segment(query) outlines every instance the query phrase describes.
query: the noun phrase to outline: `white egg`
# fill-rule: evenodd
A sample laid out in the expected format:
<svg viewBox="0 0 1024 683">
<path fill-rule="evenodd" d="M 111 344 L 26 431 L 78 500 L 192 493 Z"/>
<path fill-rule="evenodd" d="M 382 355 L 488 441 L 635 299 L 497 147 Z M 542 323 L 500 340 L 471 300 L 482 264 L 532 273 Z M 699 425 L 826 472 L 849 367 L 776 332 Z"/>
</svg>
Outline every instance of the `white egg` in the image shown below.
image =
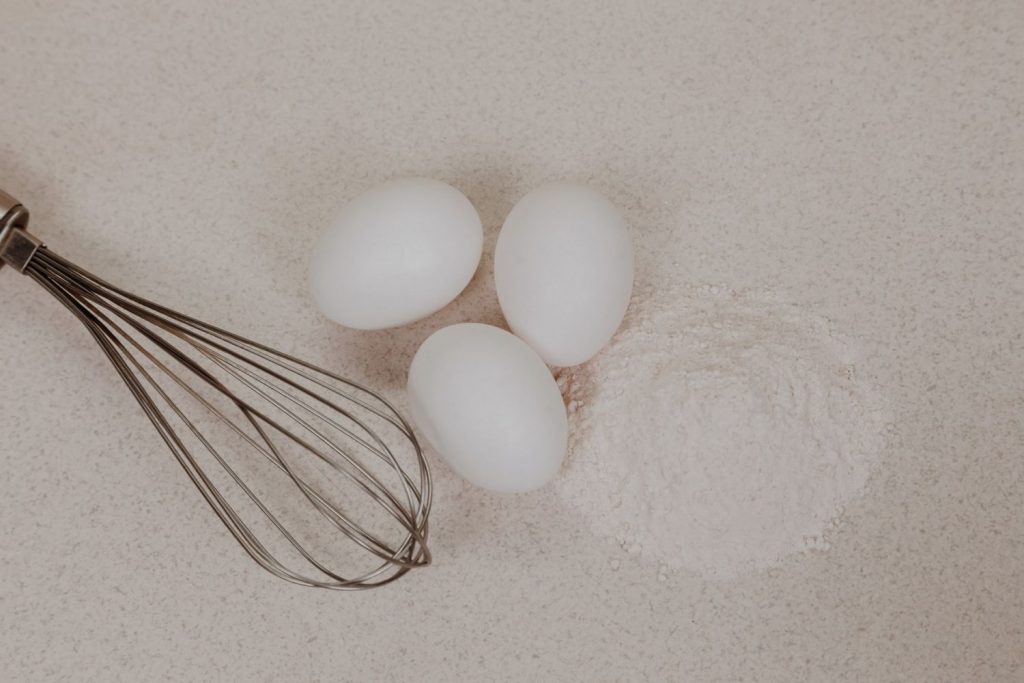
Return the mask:
<svg viewBox="0 0 1024 683">
<path fill-rule="evenodd" d="M 530 344 L 547 363 L 556 366 L 572 366 L 587 360 L 605 346 L 621 323 L 631 296 L 633 277 L 633 248 L 624 219 L 616 208 L 598 193 L 584 186 L 566 183 L 555 183 L 538 188 L 521 199 L 508 216 L 498 237 L 495 255 L 495 277 L 497 293 L 503 313 L 513 332 Z"/>
<path fill-rule="evenodd" d="M 548 368 L 532 349 L 514 335 L 493 326 L 468 323 L 445 327 L 431 335 L 421 346 L 414 357 L 408 376 L 408 392 L 412 419 L 427 442 L 458 474 L 480 487 L 501 492 L 523 492 L 538 488 L 553 478 L 562 463 L 567 447 L 567 416 L 560 392 Z"/>
<path fill-rule="evenodd" d="M 476 210 L 460 191 L 442 182 L 424 178 L 403 178 L 389 181 L 370 189 L 350 202 L 320 239 L 313 253 L 310 268 L 310 286 L 317 306 L 329 318 L 345 326 L 360 329 L 380 329 L 409 323 L 435 312 L 451 302 L 469 283 L 479 263 L 483 240 L 482 226 Z"/>
</svg>

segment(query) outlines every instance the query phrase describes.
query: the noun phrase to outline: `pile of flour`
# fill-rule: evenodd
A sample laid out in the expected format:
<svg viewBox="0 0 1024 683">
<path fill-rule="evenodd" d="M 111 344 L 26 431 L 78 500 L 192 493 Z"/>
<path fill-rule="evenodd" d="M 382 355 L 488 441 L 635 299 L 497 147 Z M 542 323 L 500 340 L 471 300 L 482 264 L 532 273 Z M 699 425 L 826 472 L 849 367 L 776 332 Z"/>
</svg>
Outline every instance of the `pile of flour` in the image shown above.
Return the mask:
<svg viewBox="0 0 1024 683">
<path fill-rule="evenodd" d="M 566 468 L 556 485 L 564 499 L 590 521 L 595 532 L 616 539 L 626 551 L 713 577 L 727 578 L 776 564 L 787 555 L 806 548 L 825 547 L 824 533 L 834 525 L 846 502 L 861 492 L 884 445 L 884 415 L 868 387 L 858 378 L 856 348 L 833 332 L 827 320 L 802 313 L 764 293 L 739 292 L 707 286 L 636 296 L 629 316 L 611 345 L 588 364 L 563 371 L 558 378 L 569 407 L 572 435 Z"/>
</svg>

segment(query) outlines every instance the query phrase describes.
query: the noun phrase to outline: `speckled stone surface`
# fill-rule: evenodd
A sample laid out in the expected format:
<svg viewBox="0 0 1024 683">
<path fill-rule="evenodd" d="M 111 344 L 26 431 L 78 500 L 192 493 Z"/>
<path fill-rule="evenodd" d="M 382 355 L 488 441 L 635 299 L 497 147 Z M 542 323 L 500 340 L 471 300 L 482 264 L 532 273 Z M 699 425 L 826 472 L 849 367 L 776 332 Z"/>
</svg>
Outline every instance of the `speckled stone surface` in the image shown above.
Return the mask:
<svg viewBox="0 0 1024 683">
<path fill-rule="evenodd" d="M 440 325 L 469 320 L 500 323 L 489 256 L 502 219 L 518 197 L 541 182 L 565 178 L 590 182 L 622 207 L 636 233 L 639 283 L 691 282 L 770 288 L 871 344 L 863 372 L 894 406 L 891 443 L 866 494 L 850 505 L 830 551 L 795 555 L 771 571 L 716 583 L 659 569 L 588 533 L 549 490 L 512 498 L 485 494 L 461 483 L 435 459 L 434 566 L 381 591 L 340 595 L 289 586 L 254 567 L 206 508 L 84 330 L 30 280 L 2 270 L 0 452 L 0 679 L 7 681 L 368 681 L 373 680 L 1024 681 L 1024 6 L 1019 2 L 679 3 L 138 2 L 5 0 L 0 17 L 0 185 L 32 207 L 35 230 L 62 253 L 119 283 L 369 382 L 400 400 L 405 371 L 417 344 Z M 306 254 L 330 214 L 361 189 L 396 174 L 426 174 L 455 184 L 477 204 L 487 229 L 486 254 L 480 273 L 453 306 L 408 328 L 372 333 L 344 331 L 318 316 L 305 290 Z"/>
</svg>

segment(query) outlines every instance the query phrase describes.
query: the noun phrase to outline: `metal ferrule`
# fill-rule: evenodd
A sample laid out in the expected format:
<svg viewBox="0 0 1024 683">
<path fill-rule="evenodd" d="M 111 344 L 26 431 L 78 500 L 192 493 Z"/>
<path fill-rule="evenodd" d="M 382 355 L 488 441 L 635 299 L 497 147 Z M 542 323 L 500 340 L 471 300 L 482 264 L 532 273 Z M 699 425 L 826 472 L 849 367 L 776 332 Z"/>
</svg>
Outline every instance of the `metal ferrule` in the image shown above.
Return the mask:
<svg viewBox="0 0 1024 683">
<path fill-rule="evenodd" d="M 0 265 L 9 264 L 20 272 L 24 272 L 33 257 L 42 244 L 40 240 L 26 231 L 29 220 L 29 211 L 13 197 L 0 190 Z"/>
</svg>

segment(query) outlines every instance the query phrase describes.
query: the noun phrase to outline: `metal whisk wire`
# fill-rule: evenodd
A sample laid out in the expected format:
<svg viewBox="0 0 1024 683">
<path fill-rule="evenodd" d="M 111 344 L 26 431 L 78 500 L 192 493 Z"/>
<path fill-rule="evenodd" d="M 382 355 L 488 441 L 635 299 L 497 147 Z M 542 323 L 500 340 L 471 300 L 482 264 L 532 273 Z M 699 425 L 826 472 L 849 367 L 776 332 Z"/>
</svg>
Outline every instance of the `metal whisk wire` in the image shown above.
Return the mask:
<svg viewBox="0 0 1024 683">
<path fill-rule="evenodd" d="M 91 333 L 197 489 L 244 550 L 265 569 L 283 579 L 306 586 L 350 590 L 381 586 L 431 561 L 426 544 L 432 487 L 428 466 L 410 425 L 387 400 L 361 385 L 306 362 L 152 302 L 113 285 L 53 253 L 25 230 L 27 212 L 18 204 L 0 217 L 0 264 L 7 262 L 33 279 L 72 312 Z M 297 537 L 228 460 L 172 395 L 173 390 L 189 398 L 273 467 L 332 528 L 376 560 L 372 568 L 349 575 L 331 567 Z M 401 529 L 401 539 L 390 540 L 360 524 L 302 471 L 297 459 L 284 456 L 282 444 L 298 449 L 300 456 L 339 475 Z M 186 442 L 189 437 L 218 465 L 221 479 L 233 484 L 303 563 L 304 570 L 292 569 L 276 555 L 245 520 Z M 415 478 L 406 471 L 394 450 L 376 430 L 384 428 L 401 436 L 419 472 Z M 215 398 L 228 402 L 244 419 L 233 419 L 214 403 Z M 400 490 L 396 495 L 383 480 L 385 473 Z M 11 198 L 0 193 L 0 212 L 4 212 L 3 200 Z"/>
</svg>

